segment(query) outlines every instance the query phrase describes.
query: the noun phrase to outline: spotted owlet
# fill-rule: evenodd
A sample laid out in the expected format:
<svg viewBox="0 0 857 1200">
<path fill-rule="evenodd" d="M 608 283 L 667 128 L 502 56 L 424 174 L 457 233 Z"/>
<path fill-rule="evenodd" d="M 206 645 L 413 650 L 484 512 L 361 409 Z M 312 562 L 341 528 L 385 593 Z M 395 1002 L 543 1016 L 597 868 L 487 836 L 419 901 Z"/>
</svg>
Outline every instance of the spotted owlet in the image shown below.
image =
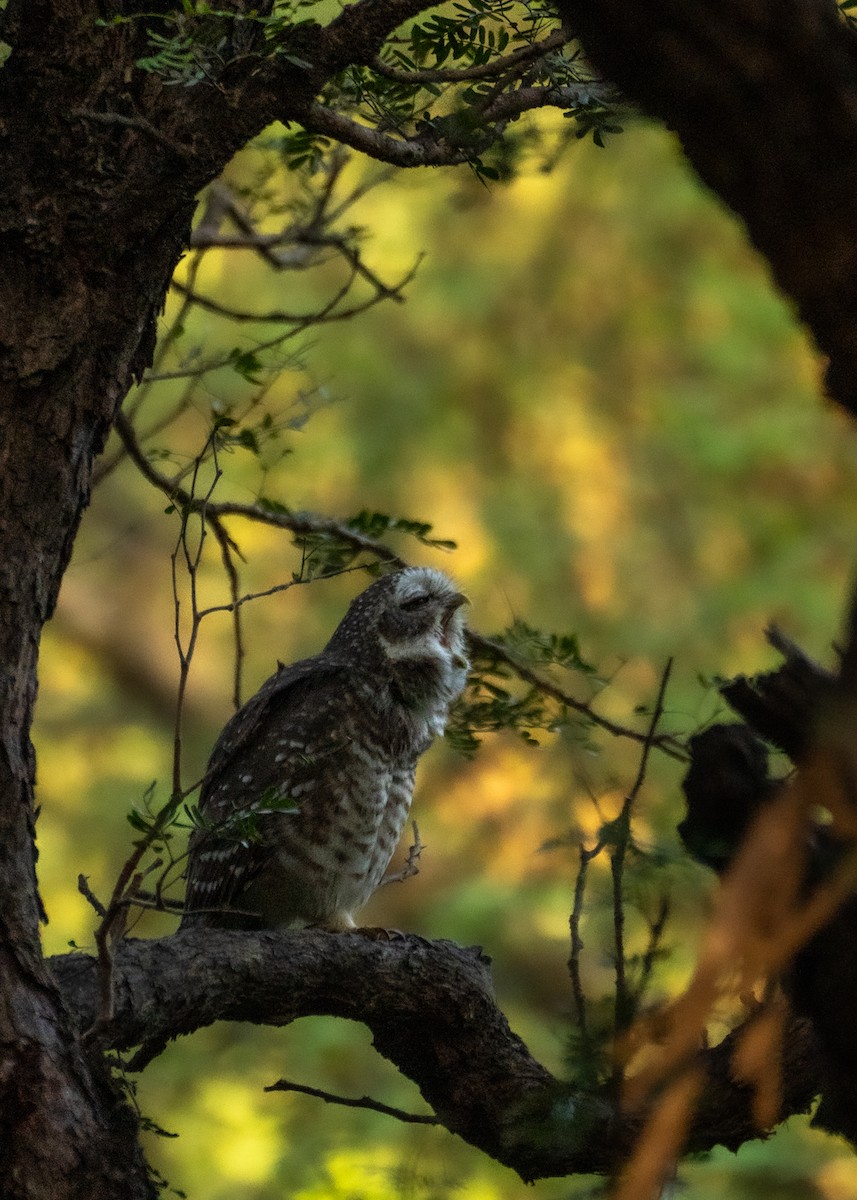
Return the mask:
<svg viewBox="0 0 857 1200">
<path fill-rule="evenodd" d="M 461 607 L 466 599 L 443 573 L 429 568 L 407 568 L 380 578 L 355 599 L 322 653 L 279 669 L 226 725 L 210 757 L 199 804 L 205 823 L 191 834 L 183 927 L 273 928 L 307 924 L 347 930 L 385 874 L 410 809 L 416 761 L 444 728 L 450 706 L 463 691 L 467 670 Z"/>
</svg>

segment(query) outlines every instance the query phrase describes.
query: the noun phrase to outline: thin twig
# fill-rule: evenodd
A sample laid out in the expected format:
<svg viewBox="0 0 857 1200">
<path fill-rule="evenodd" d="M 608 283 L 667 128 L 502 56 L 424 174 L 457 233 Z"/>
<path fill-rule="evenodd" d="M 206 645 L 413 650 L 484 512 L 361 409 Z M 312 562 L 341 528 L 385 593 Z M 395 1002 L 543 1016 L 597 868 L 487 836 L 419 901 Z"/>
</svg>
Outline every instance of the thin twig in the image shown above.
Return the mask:
<svg viewBox="0 0 857 1200">
<path fill-rule="evenodd" d="M 214 474 L 208 489 L 195 510 L 188 505 L 182 507 L 181 529 L 171 559 L 175 618 L 174 625 L 174 639 L 178 653 L 180 669 L 177 689 L 175 713 L 172 802 L 183 795 L 181 773 L 183 716 L 185 698 L 191 663 L 195 652 L 201 620 L 199 613 L 197 588 L 198 570 L 207 536 L 207 507 L 222 475 L 217 459 L 216 438 L 213 431 L 194 463 L 189 499 L 194 502 L 199 470 L 209 447 L 214 455 Z M 189 630 L 186 644 L 183 640 L 181 625 L 181 600 L 179 592 L 177 568 L 180 553 L 183 559 L 188 580 L 191 609 Z M 188 542 L 188 521 L 192 511 L 198 512 L 200 526 L 199 535 L 195 548 L 191 549 Z"/>
<path fill-rule="evenodd" d="M 657 744 L 656 730 L 664 711 L 664 704 L 666 691 L 673 666 L 673 660 L 671 657 L 667 662 L 661 677 L 659 688 L 649 727 L 644 739 L 638 773 L 630 793 L 625 802 L 625 806 L 630 813 L 645 779 L 651 750 Z"/>
<path fill-rule="evenodd" d="M 244 652 L 243 633 L 241 619 L 242 606 L 239 596 L 240 581 L 233 555 L 240 552 L 236 544 L 226 530 L 220 518 L 213 514 L 209 518 L 212 530 L 220 546 L 222 563 L 228 579 L 231 602 L 230 607 L 233 618 L 234 668 L 233 677 L 233 705 L 237 712 L 241 705 L 241 681 Z M 204 609 L 200 614 L 200 619 L 207 615 Z"/>
<path fill-rule="evenodd" d="M 588 872 L 590 863 L 604 848 L 604 841 L 600 841 L 591 849 L 587 849 L 581 842 L 578 848 L 578 871 L 576 875 L 572 910 L 569 918 L 570 938 L 570 954 L 568 965 L 571 982 L 576 1021 L 579 1031 L 584 1035 L 587 1031 L 587 1020 L 586 1003 L 581 974 L 581 956 L 584 946 L 580 931 Z"/>
<path fill-rule="evenodd" d="M 625 910 L 623 890 L 624 870 L 627 854 L 632 842 L 631 820 L 634 806 L 645 779 L 648 763 L 658 724 L 663 713 L 665 696 L 674 660 L 669 659 L 663 671 L 657 696 L 648 731 L 645 737 L 636 779 L 624 802 L 619 815 L 612 824 L 612 836 L 610 850 L 614 944 L 615 995 L 614 1000 L 614 1034 L 618 1035 L 627 1028 L 633 1018 L 634 998 L 629 989 L 627 981 L 625 946 Z M 616 1072 L 621 1069 L 617 1063 Z"/>
<path fill-rule="evenodd" d="M 106 917 L 106 910 L 104 906 L 98 899 L 92 891 L 89 885 L 87 877 L 81 873 L 78 876 L 78 890 L 90 904 L 100 918 Z"/>
<path fill-rule="evenodd" d="M 441 1125 L 439 1118 L 433 1115 L 424 1115 L 411 1113 L 389 1106 L 365 1096 L 358 1099 L 353 1099 L 336 1095 L 325 1091 L 282 1079 L 264 1088 L 265 1092 L 292 1092 L 318 1098 L 328 1103 L 345 1107 L 366 1109 L 390 1116 L 404 1123 L 427 1125 Z"/>
<path fill-rule="evenodd" d="M 634 1008 L 639 1009 L 649 984 L 661 944 L 665 927 L 671 912 L 670 895 L 665 891 L 661 896 L 655 918 L 649 921 L 649 939 L 642 958 L 640 976 L 634 999 Z"/>
</svg>

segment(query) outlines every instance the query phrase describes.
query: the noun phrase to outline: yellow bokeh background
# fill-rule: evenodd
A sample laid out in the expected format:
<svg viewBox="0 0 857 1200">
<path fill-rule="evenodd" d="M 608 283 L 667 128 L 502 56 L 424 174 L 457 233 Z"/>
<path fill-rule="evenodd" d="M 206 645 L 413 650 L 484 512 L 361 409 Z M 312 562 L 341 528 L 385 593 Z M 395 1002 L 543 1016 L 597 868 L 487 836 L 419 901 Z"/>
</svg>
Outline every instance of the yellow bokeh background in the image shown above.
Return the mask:
<svg viewBox="0 0 857 1200">
<path fill-rule="evenodd" d="M 815 655 L 828 659 L 854 560 L 857 464 L 853 431 L 818 395 L 819 363 L 738 226 L 690 175 L 668 134 L 639 126 L 601 148 L 581 142 L 551 175 L 532 170 L 507 186 L 487 188 L 464 169 L 445 175 L 421 170 L 371 190 L 352 215 L 368 231 L 363 252 L 381 279 L 395 282 L 425 253 L 405 304 L 385 303 L 354 320 L 313 330 L 267 396 L 268 407 L 299 406 L 310 391 L 319 401 L 309 420 L 257 456 L 236 447 L 217 495 L 250 502 L 260 496 L 341 518 L 365 509 L 425 520 L 459 545 L 452 555 L 394 538 L 403 555 L 450 570 L 469 594 L 473 627 L 492 634 L 518 617 L 541 629 L 575 634 L 598 679 L 569 673 L 564 685 L 613 719 L 642 729 L 667 657 L 676 659 L 663 725 L 687 734 L 720 712 L 710 678 L 770 665 L 762 630 L 773 618 Z M 129 808 L 169 794 L 173 710 L 177 675 L 169 560 L 177 519 L 126 460 L 95 491 L 42 653 L 38 727 L 39 846 L 49 953 L 92 944 L 93 915 L 77 889 L 78 872 L 104 897 L 130 847 Z M 280 1077 L 422 1111 L 416 1089 L 376 1055 L 363 1028 L 315 1019 L 281 1031 L 219 1026 L 172 1045 L 139 1081 L 140 1108 L 177 1138 L 146 1135 L 149 1155 L 171 1185 L 197 1200 L 455 1198 L 484 1200 L 594 1195 L 595 1180 L 546 1180 L 531 1188 L 447 1133 L 262 1089 Z M 420 765 L 415 809 L 426 851 L 419 877 L 378 893 L 365 920 L 484 946 L 494 960 L 499 1000 L 515 1028 L 550 1069 L 569 1075 L 568 921 L 578 844 L 617 812 L 637 770 L 638 746 L 573 727 L 526 744 L 512 733 L 489 735 L 472 761 L 439 744 Z M 651 999 L 672 993 L 687 976 L 713 880 L 682 857 L 674 828 L 681 815 L 678 763 L 655 760 L 640 800 L 634 836 L 657 857 L 629 879 L 629 950 L 645 947 L 644 915 L 668 889 L 673 912 Z M 771 1140 L 688 1164 L 681 1173 L 686 1197 L 857 1197 L 857 1169 L 841 1144 L 793 1120 Z M 246 607 L 246 695 L 276 664 L 319 650 L 362 581 L 349 576 L 283 592 Z M 206 255 L 195 286 L 235 308 L 307 310 L 331 294 L 335 272 L 271 274 L 253 255 L 222 250 Z M 185 778 L 196 779 L 229 709 L 232 668 L 228 617 L 207 620 L 191 674 L 185 722 Z M 173 433 L 153 442 L 182 462 L 201 448 L 214 412 L 240 411 L 252 387 L 223 371 L 205 382 Z M 584 922 L 584 982 L 596 1012 L 611 995 L 609 873 L 596 860 Z M 283 532 L 234 519 L 229 526 L 244 555 L 243 588 L 260 591 L 289 578 L 301 559 Z M 235 327 L 197 310 L 175 354 L 250 347 L 271 329 Z M 199 575 L 205 604 L 229 598 L 214 546 Z M 254 148 L 228 169 L 233 186 L 251 180 L 267 153 Z M 147 403 L 155 414 L 174 403 L 181 384 L 166 384 Z M 175 927 L 166 917 L 147 917 L 134 932 L 149 937 Z M 169 297 L 165 328 L 181 302 Z M 371 168 L 353 161 L 349 179 Z"/>
</svg>

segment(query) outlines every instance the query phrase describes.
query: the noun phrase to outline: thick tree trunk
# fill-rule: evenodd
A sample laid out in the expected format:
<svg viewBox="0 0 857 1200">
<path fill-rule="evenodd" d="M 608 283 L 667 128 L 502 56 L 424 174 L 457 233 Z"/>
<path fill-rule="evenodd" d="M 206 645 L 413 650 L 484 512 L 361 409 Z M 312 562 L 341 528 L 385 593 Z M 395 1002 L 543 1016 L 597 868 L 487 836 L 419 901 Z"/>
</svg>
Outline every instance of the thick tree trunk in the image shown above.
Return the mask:
<svg viewBox="0 0 857 1200">
<path fill-rule="evenodd" d="M 33 840 L 35 761 L 30 739 L 40 632 L 52 612 L 80 518 L 88 500 L 91 467 L 134 373 L 146 365 L 153 338 L 153 321 L 189 225 L 193 198 L 165 178 L 165 168 L 177 158 L 149 139 L 149 186 L 159 179 L 167 197 L 155 210 L 123 171 L 134 157 L 130 143 L 142 141 L 140 132 L 111 129 L 116 152 L 111 162 L 103 154 L 105 131 L 69 117 L 106 75 L 85 48 L 95 18 L 57 7 L 57 23 L 68 34 L 80 20 L 80 39 L 56 37 L 59 51 L 69 55 L 64 76 L 53 69 L 45 50 L 51 39 L 47 13 L 28 12 L 28 24 L 0 76 L 0 314 L 0 841 L 0 1156 L 3 1197 L 142 1197 L 155 1195 L 136 1142 L 136 1122 L 119 1099 L 101 1059 L 82 1050 L 41 954 Z"/>
</svg>

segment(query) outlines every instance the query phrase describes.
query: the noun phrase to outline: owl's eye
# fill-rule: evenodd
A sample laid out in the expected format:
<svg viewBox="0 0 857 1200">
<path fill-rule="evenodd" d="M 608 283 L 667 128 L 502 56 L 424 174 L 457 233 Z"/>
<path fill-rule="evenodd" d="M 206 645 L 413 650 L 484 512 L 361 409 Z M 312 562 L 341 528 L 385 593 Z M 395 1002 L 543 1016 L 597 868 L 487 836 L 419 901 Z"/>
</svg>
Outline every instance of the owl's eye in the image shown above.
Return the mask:
<svg viewBox="0 0 857 1200">
<path fill-rule="evenodd" d="M 430 598 L 427 594 L 423 593 L 415 596 L 407 600 L 400 603 L 400 609 L 404 611 L 415 611 L 422 607 L 428 602 Z"/>
</svg>

